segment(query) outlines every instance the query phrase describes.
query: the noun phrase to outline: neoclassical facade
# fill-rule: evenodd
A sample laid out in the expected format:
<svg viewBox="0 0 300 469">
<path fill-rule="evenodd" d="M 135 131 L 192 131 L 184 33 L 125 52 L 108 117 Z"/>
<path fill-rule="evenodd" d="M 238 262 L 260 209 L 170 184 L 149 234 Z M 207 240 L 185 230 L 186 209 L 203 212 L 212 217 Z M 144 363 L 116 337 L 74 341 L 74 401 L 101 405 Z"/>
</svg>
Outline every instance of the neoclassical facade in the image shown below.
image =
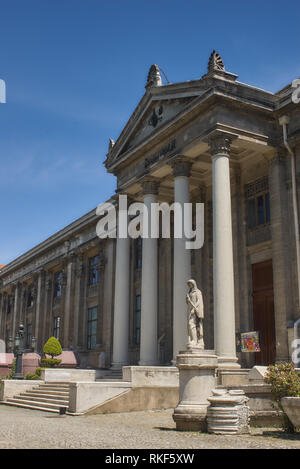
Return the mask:
<svg viewBox="0 0 300 469">
<path fill-rule="evenodd" d="M 158 66 L 152 65 L 148 75 L 145 93 L 117 140 L 110 140 L 105 164 L 107 171 L 117 177 L 117 189 L 110 202 L 118 208 L 118 195 L 127 195 L 130 201 L 142 202 L 149 208 L 153 202 L 204 203 L 204 244 L 200 249 L 186 250 L 184 238 L 99 238 L 95 232 L 99 217 L 94 209 L 0 270 L 0 338 L 7 346 L 9 337 L 15 335 L 20 323 L 24 323 L 26 348 L 30 349 L 32 336 L 36 338 L 36 351 L 41 352 L 44 343 L 52 335 L 58 337 L 64 349 L 74 349 L 82 367 L 108 368 L 131 364 L 149 365 L 170 364 L 187 343 L 187 327 L 186 304 L 187 280 L 194 278 L 202 292 L 204 304 L 204 347 L 216 350 L 220 368 L 246 367 L 291 359 L 294 324 L 299 318 L 299 224 L 298 220 L 300 159 L 300 104 L 294 103 L 292 83 L 275 94 L 239 82 L 237 75 L 226 71 L 221 56 L 213 50 L 208 63 L 207 72 L 198 80 L 163 85 Z M 240 352 L 238 341 L 239 332 L 259 331 L 261 353 Z"/>
</svg>

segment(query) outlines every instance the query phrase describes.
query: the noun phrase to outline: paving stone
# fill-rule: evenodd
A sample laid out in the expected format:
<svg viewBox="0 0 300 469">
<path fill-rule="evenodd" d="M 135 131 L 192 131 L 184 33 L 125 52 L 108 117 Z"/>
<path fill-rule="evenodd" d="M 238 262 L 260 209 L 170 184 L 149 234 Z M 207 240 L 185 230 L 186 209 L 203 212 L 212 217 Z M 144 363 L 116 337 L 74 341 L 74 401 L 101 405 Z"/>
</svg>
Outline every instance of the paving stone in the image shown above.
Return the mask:
<svg viewBox="0 0 300 469">
<path fill-rule="evenodd" d="M 162 411 L 154 411 L 99 415 L 79 416 L 75 417 L 66 415 L 60 416 L 44 412 L 0 405 L 0 449 L 142 449 L 267 449 L 300 449 L 300 433 L 293 435 L 286 435 L 278 429 L 271 429 L 251 428 L 251 435 L 238 435 L 230 436 L 202 434 L 197 432 L 179 432 L 175 430 L 175 425 L 172 418 L 173 409 Z"/>
</svg>

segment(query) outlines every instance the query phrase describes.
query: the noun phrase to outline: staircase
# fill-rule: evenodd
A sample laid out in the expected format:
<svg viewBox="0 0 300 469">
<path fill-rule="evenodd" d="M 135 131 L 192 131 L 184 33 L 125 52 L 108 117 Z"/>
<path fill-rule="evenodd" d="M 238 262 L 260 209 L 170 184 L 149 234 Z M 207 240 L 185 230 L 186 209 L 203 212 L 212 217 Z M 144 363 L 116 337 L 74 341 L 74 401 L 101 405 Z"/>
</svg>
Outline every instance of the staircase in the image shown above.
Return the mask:
<svg viewBox="0 0 300 469">
<path fill-rule="evenodd" d="M 43 383 L 12 398 L 8 398 L 3 404 L 44 411 L 64 414 L 68 409 L 69 405 L 69 383 L 56 383 Z"/>
</svg>

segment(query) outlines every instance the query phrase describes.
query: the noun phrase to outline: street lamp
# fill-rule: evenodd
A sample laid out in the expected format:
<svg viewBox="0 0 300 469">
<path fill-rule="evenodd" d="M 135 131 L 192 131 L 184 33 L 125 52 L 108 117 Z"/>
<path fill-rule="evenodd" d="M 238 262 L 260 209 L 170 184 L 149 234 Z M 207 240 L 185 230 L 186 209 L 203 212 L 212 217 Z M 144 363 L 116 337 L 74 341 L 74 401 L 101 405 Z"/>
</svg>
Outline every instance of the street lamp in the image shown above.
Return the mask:
<svg viewBox="0 0 300 469">
<path fill-rule="evenodd" d="M 8 345 L 9 349 L 13 349 L 14 354 L 16 358 L 15 374 L 14 374 L 13 378 L 16 379 L 24 379 L 23 375 L 22 374 L 22 356 L 25 350 L 24 349 L 24 325 L 20 323 L 19 329 L 14 339 L 10 336 L 8 339 Z M 35 337 L 32 337 L 31 342 L 31 348 L 35 351 L 36 344 L 37 340 Z"/>
<path fill-rule="evenodd" d="M 24 325 L 20 323 L 19 330 L 16 335 L 14 343 L 15 346 L 14 351 L 16 358 L 16 366 L 15 373 L 13 377 L 15 379 L 24 379 L 23 375 L 22 374 L 22 357 L 24 349 Z"/>
</svg>

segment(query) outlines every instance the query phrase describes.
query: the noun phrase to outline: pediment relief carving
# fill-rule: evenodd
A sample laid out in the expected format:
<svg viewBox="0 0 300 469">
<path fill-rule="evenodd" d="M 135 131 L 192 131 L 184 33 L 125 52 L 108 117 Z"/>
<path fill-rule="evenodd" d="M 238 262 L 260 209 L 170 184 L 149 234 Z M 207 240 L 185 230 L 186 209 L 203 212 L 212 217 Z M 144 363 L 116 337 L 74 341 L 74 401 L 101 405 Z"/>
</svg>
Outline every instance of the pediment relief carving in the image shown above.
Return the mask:
<svg viewBox="0 0 300 469">
<path fill-rule="evenodd" d="M 145 139 L 162 126 L 173 118 L 183 110 L 196 96 L 192 97 L 157 101 L 153 101 L 134 131 L 133 134 L 120 152 L 122 154 L 135 146 Z"/>
<path fill-rule="evenodd" d="M 153 99 L 145 106 L 144 110 L 140 110 L 134 122 L 130 122 L 132 118 L 134 118 L 135 112 L 131 117 L 127 124 L 128 128 L 126 132 L 128 136 L 126 141 L 122 141 L 122 138 L 108 149 L 113 152 L 107 155 L 107 167 L 117 161 L 119 157 L 145 140 L 152 135 L 159 129 L 174 118 L 178 114 L 183 110 L 188 107 L 190 103 L 199 97 L 205 90 L 203 86 L 201 90 L 189 96 L 175 97 L 169 98 L 166 96 L 159 99 Z"/>
</svg>

